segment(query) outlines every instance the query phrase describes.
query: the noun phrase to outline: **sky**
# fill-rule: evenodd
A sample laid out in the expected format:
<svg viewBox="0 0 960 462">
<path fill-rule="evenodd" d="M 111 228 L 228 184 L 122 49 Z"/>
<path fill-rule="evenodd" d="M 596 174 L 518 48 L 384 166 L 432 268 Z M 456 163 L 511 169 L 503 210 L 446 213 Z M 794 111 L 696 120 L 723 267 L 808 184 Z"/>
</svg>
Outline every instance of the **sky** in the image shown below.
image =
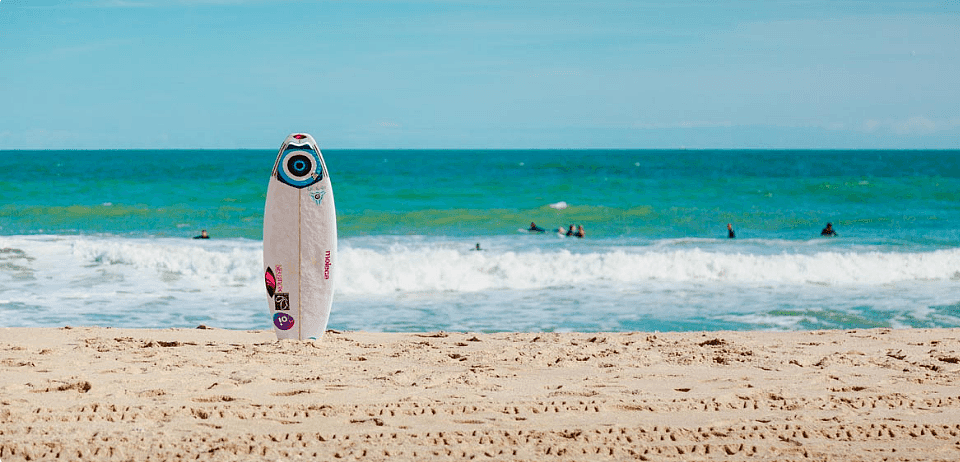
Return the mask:
<svg viewBox="0 0 960 462">
<path fill-rule="evenodd" d="M 311 132 L 322 148 L 451 148 L 926 149 L 960 149 L 960 1 L 865 1 L 519 0 L 0 0 L 0 149 L 57 149 L 276 148 L 290 132 Z"/>
</svg>

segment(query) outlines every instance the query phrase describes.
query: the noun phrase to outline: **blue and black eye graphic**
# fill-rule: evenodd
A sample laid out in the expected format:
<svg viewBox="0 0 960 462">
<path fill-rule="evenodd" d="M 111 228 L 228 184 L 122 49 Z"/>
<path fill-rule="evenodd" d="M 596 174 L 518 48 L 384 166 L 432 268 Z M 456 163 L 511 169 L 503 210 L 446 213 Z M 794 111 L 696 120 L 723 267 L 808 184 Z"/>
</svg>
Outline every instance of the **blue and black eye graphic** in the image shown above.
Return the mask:
<svg viewBox="0 0 960 462">
<path fill-rule="evenodd" d="M 293 174 L 294 176 L 301 177 L 309 175 L 311 171 L 310 167 L 312 163 L 308 157 L 304 155 L 293 155 L 288 158 L 287 163 L 287 170 Z"/>
<path fill-rule="evenodd" d="M 318 153 L 309 146 L 289 146 L 284 151 L 279 163 L 277 171 L 278 177 L 281 181 L 291 186 L 298 188 L 304 188 L 322 180 L 323 176 L 323 170 Z"/>
</svg>

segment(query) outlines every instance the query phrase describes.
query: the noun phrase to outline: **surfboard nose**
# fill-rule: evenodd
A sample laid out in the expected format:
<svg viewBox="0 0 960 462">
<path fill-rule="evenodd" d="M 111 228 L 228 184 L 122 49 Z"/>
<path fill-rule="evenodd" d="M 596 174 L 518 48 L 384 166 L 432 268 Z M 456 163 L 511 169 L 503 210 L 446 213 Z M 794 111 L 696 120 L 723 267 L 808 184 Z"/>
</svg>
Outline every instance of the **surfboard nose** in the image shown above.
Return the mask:
<svg viewBox="0 0 960 462">
<path fill-rule="evenodd" d="M 314 138 L 309 134 L 303 133 L 295 133 L 288 135 L 284 142 L 284 145 L 305 145 L 316 146 L 316 142 Z"/>
</svg>

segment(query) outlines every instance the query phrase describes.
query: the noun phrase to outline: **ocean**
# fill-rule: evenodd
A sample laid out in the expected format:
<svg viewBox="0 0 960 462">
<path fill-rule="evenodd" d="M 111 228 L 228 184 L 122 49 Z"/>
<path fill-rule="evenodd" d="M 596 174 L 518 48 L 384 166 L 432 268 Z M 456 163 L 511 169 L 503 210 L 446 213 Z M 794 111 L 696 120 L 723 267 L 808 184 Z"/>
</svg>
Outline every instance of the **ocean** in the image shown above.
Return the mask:
<svg viewBox="0 0 960 462">
<path fill-rule="evenodd" d="M 395 331 L 582 331 L 797 330 L 960 326 L 960 151 L 566 150 L 323 150 L 336 198 L 340 240 L 336 295 L 329 327 L 338 330 Z M 0 151 L 0 327 L 98 326 L 152 328 L 208 326 L 231 329 L 272 329 L 262 275 L 262 218 L 267 182 L 276 150 L 206 150 Z M 585 238 L 560 236 L 555 230 L 582 224 Z M 839 236 L 821 238 L 820 231 L 830 221 Z M 546 229 L 545 233 L 526 232 L 531 222 Z M 727 222 L 733 225 L 737 238 L 727 239 Z M 208 229 L 210 240 L 191 238 Z"/>
</svg>

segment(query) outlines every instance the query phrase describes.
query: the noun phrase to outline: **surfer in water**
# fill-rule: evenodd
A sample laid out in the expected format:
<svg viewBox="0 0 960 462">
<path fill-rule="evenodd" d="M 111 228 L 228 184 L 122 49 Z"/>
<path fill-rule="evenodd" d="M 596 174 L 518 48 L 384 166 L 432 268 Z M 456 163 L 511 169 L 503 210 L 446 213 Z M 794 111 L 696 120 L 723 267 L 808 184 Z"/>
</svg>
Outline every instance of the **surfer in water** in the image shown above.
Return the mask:
<svg viewBox="0 0 960 462">
<path fill-rule="evenodd" d="M 575 233 L 575 229 L 573 224 L 571 224 L 568 229 L 566 233 L 566 236 L 573 236 Z"/>
<path fill-rule="evenodd" d="M 732 239 L 736 237 L 733 229 L 731 224 L 729 222 L 727 225 L 728 234 L 728 238 Z"/>
<path fill-rule="evenodd" d="M 582 238 L 585 237 L 585 231 L 582 225 L 578 225 L 577 228 L 576 233 L 575 231 L 574 236 L 578 238 Z"/>
<path fill-rule="evenodd" d="M 202 230 L 200 235 L 196 236 L 194 236 L 194 239 L 209 239 L 209 235 L 208 234 L 206 229 Z"/>
<path fill-rule="evenodd" d="M 480 243 L 476 243 L 476 244 L 475 248 L 471 249 L 473 251 L 481 251 L 483 250 L 480 245 Z"/>
<path fill-rule="evenodd" d="M 529 227 L 528 230 L 530 232 L 534 232 L 543 233 L 545 230 L 543 228 L 539 227 L 534 223 L 536 222 L 531 222 Z"/>
<path fill-rule="evenodd" d="M 833 237 L 837 237 L 838 235 L 832 226 L 832 223 L 827 223 L 825 228 L 821 231 L 821 236 Z"/>
</svg>

